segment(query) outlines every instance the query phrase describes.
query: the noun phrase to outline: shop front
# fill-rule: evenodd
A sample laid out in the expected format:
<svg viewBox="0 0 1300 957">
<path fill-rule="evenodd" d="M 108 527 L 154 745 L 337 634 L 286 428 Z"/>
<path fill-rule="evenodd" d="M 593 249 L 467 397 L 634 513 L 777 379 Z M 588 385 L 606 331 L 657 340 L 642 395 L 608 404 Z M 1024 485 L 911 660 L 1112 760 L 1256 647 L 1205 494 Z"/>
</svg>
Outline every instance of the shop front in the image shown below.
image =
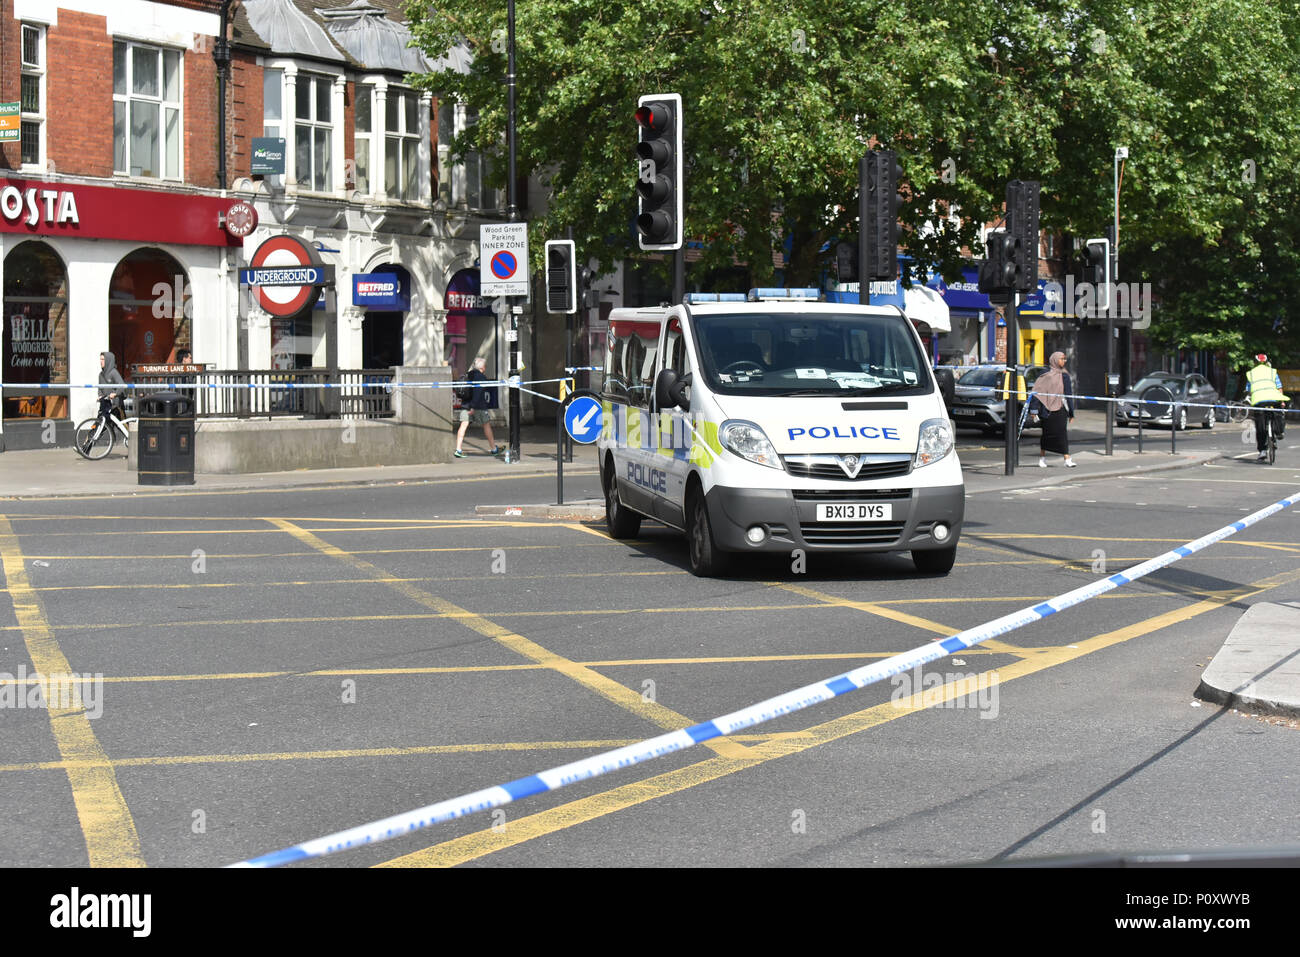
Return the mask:
<svg viewBox="0 0 1300 957">
<path fill-rule="evenodd" d="M 95 413 L 100 351 L 112 351 L 122 375 L 130 382 L 134 368 L 172 362 L 188 350 L 198 361 L 225 362 L 229 324 L 221 319 L 234 305 L 234 282 L 227 272 L 242 241 L 223 227 L 231 200 L 181 193 L 0 177 L 0 286 L 3 290 L 3 321 L 0 325 L 0 396 L 5 447 L 12 449 L 71 444 L 72 424 Z"/>
</svg>

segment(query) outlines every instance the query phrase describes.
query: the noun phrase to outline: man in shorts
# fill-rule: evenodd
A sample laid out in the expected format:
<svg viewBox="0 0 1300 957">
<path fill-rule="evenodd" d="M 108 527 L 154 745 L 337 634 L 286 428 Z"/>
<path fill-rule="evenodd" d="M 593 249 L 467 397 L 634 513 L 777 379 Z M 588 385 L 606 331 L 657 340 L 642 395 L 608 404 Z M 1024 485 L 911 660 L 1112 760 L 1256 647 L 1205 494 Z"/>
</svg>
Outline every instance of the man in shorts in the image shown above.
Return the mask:
<svg viewBox="0 0 1300 957">
<path fill-rule="evenodd" d="M 456 438 L 455 458 L 463 458 L 467 455 L 462 449 L 463 440 L 470 424 L 481 425 L 491 449 L 491 455 L 497 455 L 504 451 L 504 447 L 496 445 L 491 425 L 491 416 L 487 389 L 476 383 L 488 380 L 485 374 L 486 362 L 485 357 L 479 356 L 474 359 L 473 365 L 466 377 L 466 382 L 473 383 L 470 401 L 460 409 L 460 423 Z"/>
</svg>

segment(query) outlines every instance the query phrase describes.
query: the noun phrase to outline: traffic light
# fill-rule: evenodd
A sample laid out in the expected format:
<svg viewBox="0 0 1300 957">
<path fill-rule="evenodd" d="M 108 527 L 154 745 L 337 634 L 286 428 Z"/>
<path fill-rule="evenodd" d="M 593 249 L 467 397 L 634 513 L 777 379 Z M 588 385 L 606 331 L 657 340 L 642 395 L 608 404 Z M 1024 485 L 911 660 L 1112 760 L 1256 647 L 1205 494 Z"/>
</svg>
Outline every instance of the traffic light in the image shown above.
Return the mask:
<svg viewBox="0 0 1300 957">
<path fill-rule="evenodd" d="M 1101 315 L 1109 311 L 1110 305 L 1111 258 L 1110 260 L 1111 243 L 1108 238 L 1096 238 L 1087 240 L 1087 264 L 1085 270 L 1086 279 L 1095 288 L 1097 308 Z"/>
<path fill-rule="evenodd" d="M 1017 280 L 1017 239 L 1006 231 L 993 231 L 988 234 L 986 241 L 987 258 L 980 264 L 978 289 L 989 296 L 992 302 L 1008 303 Z"/>
<path fill-rule="evenodd" d="M 1039 215 L 1040 188 L 1038 182 L 1013 180 L 1008 182 L 1006 190 L 1007 232 L 1014 238 L 1015 246 L 1013 257 L 1015 269 L 1013 287 L 1017 292 L 1025 293 L 1036 290 L 1038 281 Z"/>
<path fill-rule="evenodd" d="M 598 308 L 600 304 L 600 290 L 591 288 L 596 274 L 592 269 L 585 267 L 579 272 L 579 291 L 581 307 L 585 309 Z"/>
<path fill-rule="evenodd" d="M 841 283 L 857 282 L 858 278 L 858 250 L 849 243 L 842 242 L 836 245 L 836 258 L 837 280 Z"/>
<path fill-rule="evenodd" d="M 897 231 L 898 211 L 901 199 L 897 191 L 902 174 L 895 151 L 871 151 L 860 162 L 859 222 L 860 226 L 860 282 L 893 280 L 897 278 Z"/>
<path fill-rule="evenodd" d="M 573 313 L 577 311 L 577 282 L 575 242 L 571 240 L 553 240 L 545 242 L 546 276 L 546 293 L 547 311 L 551 313 Z"/>
<path fill-rule="evenodd" d="M 639 245 L 642 250 L 677 250 L 683 246 L 683 150 L 681 97 L 677 94 L 654 94 L 640 97 L 635 115 L 640 137 L 635 150 L 638 158 L 638 214 L 636 221 Z"/>
</svg>

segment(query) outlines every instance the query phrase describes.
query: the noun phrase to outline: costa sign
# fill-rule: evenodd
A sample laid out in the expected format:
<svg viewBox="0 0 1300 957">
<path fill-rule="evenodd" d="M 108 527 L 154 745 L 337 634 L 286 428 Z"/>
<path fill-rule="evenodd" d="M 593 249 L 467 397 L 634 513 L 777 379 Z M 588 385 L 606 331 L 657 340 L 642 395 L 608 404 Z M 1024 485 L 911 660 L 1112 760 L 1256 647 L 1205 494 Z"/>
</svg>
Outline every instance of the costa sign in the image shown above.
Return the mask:
<svg viewBox="0 0 1300 957">
<path fill-rule="evenodd" d="M 319 298 L 321 287 L 331 283 L 333 268 L 322 264 L 315 247 L 291 235 L 280 235 L 266 240 L 259 245 L 250 260 L 250 268 L 241 272 L 241 281 L 255 289 L 258 304 L 273 317 L 288 318 L 312 307 Z"/>
<path fill-rule="evenodd" d="M 118 186 L 96 186 L 0 177 L 0 232 L 31 235 L 233 247 L 242 245 L 242 240 L 221 227 L 221 222 L 232 202 L 215 196 L 196 196 L 164 190 L 135 189 Z"/>
</svg>

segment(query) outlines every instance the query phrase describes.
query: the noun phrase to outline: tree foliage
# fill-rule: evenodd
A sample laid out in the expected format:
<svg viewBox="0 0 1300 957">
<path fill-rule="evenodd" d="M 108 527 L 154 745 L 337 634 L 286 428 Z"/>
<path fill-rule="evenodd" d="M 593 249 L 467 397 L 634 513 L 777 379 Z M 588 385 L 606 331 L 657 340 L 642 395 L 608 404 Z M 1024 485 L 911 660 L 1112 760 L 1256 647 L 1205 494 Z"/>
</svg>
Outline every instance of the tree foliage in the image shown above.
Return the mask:
<svg viewBox="0 0 1300 957">
<path fill-rule="evenodd" d="M 1300 14 L 1295 0 L 848 0 L 840 2 L 729 0 L 520 0 L 516 9 L 518 169 L 543 171 L 551 190 L 548 208 L 530 230 L 536 245 L 572 226 L 580 250 L 606 268 L 635 251 L 635 104 L 642 93 L 679 92 L 685 108 L 687 235 L 703 242 L 702 260 L 691 272 L 741 263 L 755 284 L 771 282 L 780 256 L 787 285 L 816 283 L 833 254 L 828 244 L 856 236 L 857 160 L 873 145 L 897 150 L 904 171 L 903 248 L 919 262 L 938 264 L 950 279 L 978 249 L 980 226 L 1000 219 L 1006 181 L 1014 177 L 1042 182 L 1042 226 L 1082 237 L 1098 235 L 1113 215 L 1112 159 L 1116 145 L 1130 147 L 1121 200 L 1122 279 L 1154 281 L 1162 307 L 1155 331 L 1173 343 L 1199 336 L 1206 348 L 1260 348 L 1294 307 L 1290 287 L 1297 265 L 1297 65 L 1300 61 Z M 505 5 L 471 0 L 413 0 L 406 7 L 418 45 L 434 57 L 464 41 L 475 55 L 471 73 L 422 76 L 417 83 L 468 102 L 480 119 L 456 150 L 500 147 L 506 130 Z"/>
</svg>

